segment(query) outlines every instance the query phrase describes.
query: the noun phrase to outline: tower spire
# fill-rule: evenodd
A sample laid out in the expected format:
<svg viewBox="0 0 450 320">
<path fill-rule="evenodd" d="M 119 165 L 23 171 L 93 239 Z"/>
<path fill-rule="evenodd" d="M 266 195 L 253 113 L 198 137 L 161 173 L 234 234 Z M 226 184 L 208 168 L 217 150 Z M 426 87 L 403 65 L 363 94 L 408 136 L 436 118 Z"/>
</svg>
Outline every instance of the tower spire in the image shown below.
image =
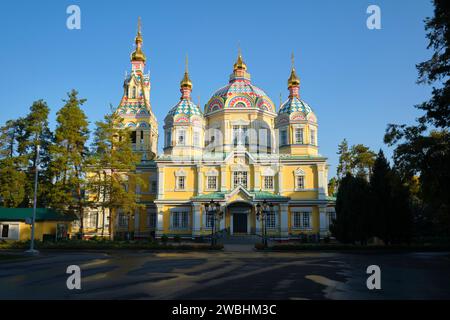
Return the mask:
<svg viewBox="0 0 450 320">
<path fill-rule="evenodd" d="M 295 66 L 295 61 L 294 54 L 292 51 L 291 58 L 291 71 L 290 76 L 288 79 L 288 89 L 290 93 L 290 97 L 299 97 L 300 80 L 296 73 Z"/>
<path fill-rule="evenodd" d="M 180 83 L 180 90 L 182 94 L 181 100 L 182 99 L 190 99 L 190 95 L 192 90 L 192 83 L 189 77 L 188 66 L 188 56 L 186 53 L 185 64 L 185 69 L 184 76 Z"/>
<path fill-rule="evenodd" d="M 138 21 L 138 27 L 137 34 L 135 38 L 135 42 L 136 48 L 134 52 L 133 52 L 131 56 L 131 62 L 138 61 L 145 63 L 146 61 L 146 57 L 142 50 L 142 46 L 143 40 L 141 32 L 141 19 L 139 16 Z"/>
</svg>

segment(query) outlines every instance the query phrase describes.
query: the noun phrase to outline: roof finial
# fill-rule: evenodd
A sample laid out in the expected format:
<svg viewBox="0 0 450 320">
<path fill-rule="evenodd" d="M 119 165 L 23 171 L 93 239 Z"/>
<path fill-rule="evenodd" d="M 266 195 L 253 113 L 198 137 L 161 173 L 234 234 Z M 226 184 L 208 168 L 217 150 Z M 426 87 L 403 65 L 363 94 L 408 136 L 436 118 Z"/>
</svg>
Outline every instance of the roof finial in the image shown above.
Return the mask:
<svg viewBox="0 0 450 320">
<path fill-rule="evenodd" d="M 189 77 L 188 70 L 188 56 L 186 53 L 185 62 L 185 71 L 184 76 L 180 83 L 180 85 L 182 88 L 185 87 L 189 88 L 190 91 L 192 88 L 192 83 Z"/>
<path fill-rule="evenodd" d="M 291 72 L 290 76 L 288 80 L 288 87 L 295 86 L 299 86 L 300 84 L 300 80 L 297 75 L 296 73 L 295 66 L 294 54 L 292 51 L 291 58 Z"/>
<path fill-rule="evenodd" d="M 291 69 L 295 69 L 295 63 L 294 52 L 292 52 L 291 55 Z"/>
<path fill-rule="evenodd" d="M 238 42 L 238 57 L 236 63 L 234 65 L 234 71 L 239 70 L 244 70 L 244 72 L 247 68 L 247 67 L 244 61 L 243 61 L 241 49 L 240 42 Z"/>
<path fill-rule="evenodd" d="M 143 41 L 141 33 L 141 19 L 142 18 L 138 17 L 138 30 L 135 39 L 136 48 L 134 52 L 132 53 L 131 58 L 132 61 L 140 61 L 145 62 L 146 60 L 145 54 L 142 51 L 142 43 Z"/>
</svg>

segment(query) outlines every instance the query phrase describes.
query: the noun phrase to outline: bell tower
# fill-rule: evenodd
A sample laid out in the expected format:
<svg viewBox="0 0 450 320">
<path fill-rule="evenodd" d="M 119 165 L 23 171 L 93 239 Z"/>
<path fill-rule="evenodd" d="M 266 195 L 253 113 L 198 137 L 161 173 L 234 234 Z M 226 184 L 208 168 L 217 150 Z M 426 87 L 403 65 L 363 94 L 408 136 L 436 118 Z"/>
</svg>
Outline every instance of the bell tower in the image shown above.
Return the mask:
<svg viewBox="0 0 450 320">
<path fill-rule="evenodd" d="M 117 110 L 124 120 L 124 125 L 130 129 L 133 146 L 134 151 L 142 155 L 141 161 L 152 160 L 157 156 L 158 134 L 158 125 L 157 120 L 152 111 L 150 100 L 150 91 L 151 85 L 149 72 L 145 73 L 147 59 L 142 49 L 143 39 L 141 29 L 141 20 L 139 17 L 138 24 L 138 28 L 135 40 L 135 49 L 131 55 L 131 70 L 130 74 L 126 73 L 123 87 L 124 91 L 121 101 Z"/>
</svg>

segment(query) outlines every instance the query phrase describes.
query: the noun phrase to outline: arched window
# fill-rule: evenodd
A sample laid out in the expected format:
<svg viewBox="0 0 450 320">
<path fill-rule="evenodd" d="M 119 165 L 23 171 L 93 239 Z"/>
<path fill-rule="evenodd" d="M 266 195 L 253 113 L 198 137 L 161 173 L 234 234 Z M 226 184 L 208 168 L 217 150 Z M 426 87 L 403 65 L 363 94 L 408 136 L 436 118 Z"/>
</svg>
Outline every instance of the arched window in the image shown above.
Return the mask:
<svg viewBox="0 0 450 320">
<path fill-rule="evenodd" d="M 133 87 L 132 90 L 132 98 L 135 99 L 136 97 L 136 87 Z"/>
</svg>

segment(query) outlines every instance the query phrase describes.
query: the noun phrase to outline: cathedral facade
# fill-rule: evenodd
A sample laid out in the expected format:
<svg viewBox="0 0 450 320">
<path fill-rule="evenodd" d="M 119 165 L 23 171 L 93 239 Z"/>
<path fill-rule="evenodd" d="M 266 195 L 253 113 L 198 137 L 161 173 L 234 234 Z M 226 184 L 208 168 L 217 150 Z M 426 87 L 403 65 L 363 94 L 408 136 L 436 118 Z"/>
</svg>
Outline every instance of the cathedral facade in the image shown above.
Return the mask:
<svg viewBox="0 0 450 320">
<path fill-rule="evenodd" d="M 191 96 L 193 86 L 187 66 L 179 86 L 180 97 L 173 107 L 157 106 L 169 110 L 163 121 L 163 132 L 158 132 L 158 122 L 152 110 L 150 90 L 151 82 L 149 74 L 145 73 L 147 60 L 142 48 L 143 39 L 139 28 L 135 41 L 136 47 L 131 56 L 132 70 L 125 80 L 123 96 L 117 110 L 130 130 L 134 149 L 142 158 L 136 169 L 146 183 L 144 187 L 136 188 L 140 203 L 146 207 L 130 215 L 120 211 L 113 212 L 112 229 L 115 234 L 131 234 L 134 238 L 157 237 L 161 236 L 188 238 L 208 237 L 212 231 L 231 235 L 261 235 L 264 231 L 270 238 L 282 240 L 296 239 L 305 234 L 319 238 L 329 236 L 329 226 L 334 214 L 334 199 L 327 194 L 328 168 L 326 158 L 319 154 L 318 135 L 318 120 L 312 109 L 300 96 L 300 81 L 293 64 L 287 83 L 289 97 L 278 108 L 264 91 L 253 84 L 246 64 L 240 51 L 226 85 L 213 93 L 205 106 L 196 105 Z M 158 138 L 164 140 L 163 152 L 158 154 Z"/>
</svg>

